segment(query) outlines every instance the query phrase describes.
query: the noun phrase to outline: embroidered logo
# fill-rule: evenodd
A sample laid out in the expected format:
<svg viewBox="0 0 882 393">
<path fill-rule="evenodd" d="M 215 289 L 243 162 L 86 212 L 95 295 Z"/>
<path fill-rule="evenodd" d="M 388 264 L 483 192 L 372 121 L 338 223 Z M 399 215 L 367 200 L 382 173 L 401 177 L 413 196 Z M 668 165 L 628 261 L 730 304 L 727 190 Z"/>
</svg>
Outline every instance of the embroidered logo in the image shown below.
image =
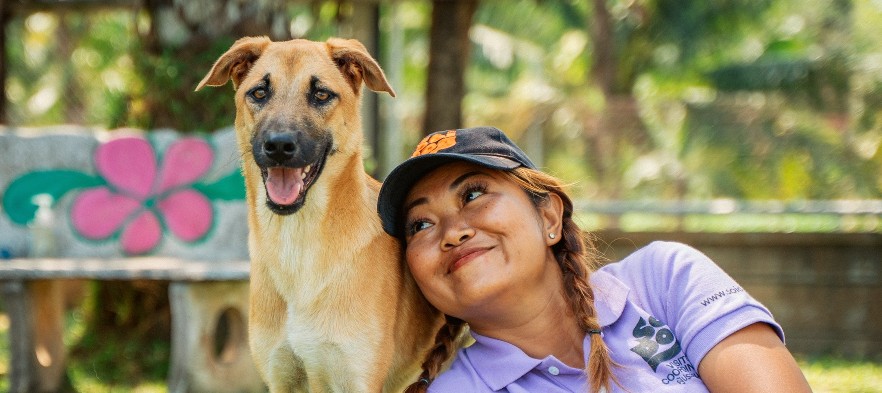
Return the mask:
<svg viewBox="0 0 882 393">
<path fill-rule="evenodd" d="M 648 321 L 641 317 L 632 332 L 636 345 L 629 349 L 643 358 L 656 373 L 660 365 L 664 365 L 666 375 L 661 381 L 665 384 L 675 383 L 684 384 L 692 378 L 698 378 L 695 368 L 684 354 L 680 355 L 682 351 L 681 345 L 669 327 L 662 322 L 649 315 Z"/>
<path fill-rule="evenodd" d="M 443 134 L 438 133 L 425 137 L 417 146 L 411 157 L 415 157 L 427 154 L 435 153 L 441 150 L 454 146 L 456 143 L 456 130 L 450 130 Z"/>
</svg>

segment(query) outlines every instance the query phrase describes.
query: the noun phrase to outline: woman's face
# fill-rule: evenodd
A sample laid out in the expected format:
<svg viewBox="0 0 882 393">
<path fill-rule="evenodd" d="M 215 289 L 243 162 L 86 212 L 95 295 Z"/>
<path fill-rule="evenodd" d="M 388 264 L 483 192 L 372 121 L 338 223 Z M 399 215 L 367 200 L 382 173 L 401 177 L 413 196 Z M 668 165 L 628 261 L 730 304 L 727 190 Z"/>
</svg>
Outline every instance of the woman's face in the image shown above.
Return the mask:
<svg viewBox="0 0 882 393">
<path fill-rule="evenodd" d="M 561 202 L 554 193 L 538 207 L 533 204 L 525 191 L 501 172 L 464 162 L 458 162 L 446 165 L 429 173 L 415 184 L 405 201 L 405 231 L 407 263 L 426 298 L 441 311 L 469 322 L 474 329 L 483 320 L 491 320 L 530 301 L 540 301 L 561 286 L 561 274 L 550 248 L 560 237 Z M 549 238 L 548 233 L 555 233 L 555 239 Z"/>
</svg>

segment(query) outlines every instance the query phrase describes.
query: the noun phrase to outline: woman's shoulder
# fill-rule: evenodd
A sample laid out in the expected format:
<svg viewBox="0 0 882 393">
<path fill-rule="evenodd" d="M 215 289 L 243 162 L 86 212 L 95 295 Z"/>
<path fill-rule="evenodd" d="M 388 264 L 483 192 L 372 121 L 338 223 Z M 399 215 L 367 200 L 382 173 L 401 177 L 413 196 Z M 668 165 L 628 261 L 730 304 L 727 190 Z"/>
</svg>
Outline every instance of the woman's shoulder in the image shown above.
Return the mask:
<svg viewBox="0 0 882 393">
<path fill-rule="evenodd" d="M 705 265 L 716 266 L 714 262 L 700 251 L 686 244 L 670 241 L 654 241 L 629 254 L 618 262 L 608 264 L 600 269 L 606 271 L 620 279 L 626 280 L 630 277 L 639 276 L 646 278 L 650 277 L 657 279 L 674 275 L 679 271 Z"/>
</svg>

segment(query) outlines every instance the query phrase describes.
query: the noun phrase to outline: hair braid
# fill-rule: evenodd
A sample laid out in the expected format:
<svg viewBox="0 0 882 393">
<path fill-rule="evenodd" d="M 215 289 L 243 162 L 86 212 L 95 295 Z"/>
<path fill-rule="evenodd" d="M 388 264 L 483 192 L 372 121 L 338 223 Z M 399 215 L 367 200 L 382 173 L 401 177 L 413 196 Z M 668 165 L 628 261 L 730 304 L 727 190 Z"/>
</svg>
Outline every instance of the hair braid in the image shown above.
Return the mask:
<svg viewBox="0 0 882 393">
<path fill-rule="evenodd" d="M 599 331 L 600 327 L 594 306 L 594 293 L 588 281 L 589 273 L 589 266 L 585 260 L 587 243 L 581 231 L 571 218 L 565 216 L 562 232 L 565 234 L 559 244 L 564 243 L 558 248 L 557 255 L 563 271 L 564 286 L 566 294 L 580 327 L 586 332 Z M 616 381 L 612 371 L 613 362 L 601 334 L 592 334 L 590 338 L 591 343 L 590 352 L 586 366 L 586 373 L 589 377 L 590 385 L 593 393 L 599 392 L 601 388 L 610 389 L 611 382 Z"/>
<path fill-rule="evenodd" d="M 434 345 L 428 352 L 422 365 L 422 371 L 418 380 L 407 387 L 404 393 L 423 393 L 427 392 L 428 386 L 440 373 L 442 367 L 451 357 L 457 348 L 457 339 L 463 330 L 465 323 L 461 320 L 457 318 L 445 315 L 446 322 L 439 330 L 436 336 Z"/>
</svg>

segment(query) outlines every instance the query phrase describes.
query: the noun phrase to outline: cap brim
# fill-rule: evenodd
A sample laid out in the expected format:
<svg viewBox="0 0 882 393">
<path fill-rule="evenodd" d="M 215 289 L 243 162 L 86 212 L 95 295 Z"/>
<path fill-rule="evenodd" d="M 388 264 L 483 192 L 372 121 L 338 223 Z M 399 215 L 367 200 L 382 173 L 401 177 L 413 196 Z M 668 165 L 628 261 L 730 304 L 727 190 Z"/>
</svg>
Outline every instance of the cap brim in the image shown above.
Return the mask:
<svg viewBox="0 0 882 393">
<path fill-rule="evenodd" d="M 384 231 L 395 237 L 401 237 L 401 228 L 399 224 L 402 205 L 410 190 L 417 181 L 433 170 L 447 163 L 458 161 L 469 162 L 493 169 L 502 170 L 510 170 L 522 166 L 516 161 L 503 157 L 488 155 L 477 155 L 473 154 L 467 155 L 452 153 L 433 153 L 410 158 L 394 169 L 385 179 L 380 190 L 377 207 Z"/>
</svg>

